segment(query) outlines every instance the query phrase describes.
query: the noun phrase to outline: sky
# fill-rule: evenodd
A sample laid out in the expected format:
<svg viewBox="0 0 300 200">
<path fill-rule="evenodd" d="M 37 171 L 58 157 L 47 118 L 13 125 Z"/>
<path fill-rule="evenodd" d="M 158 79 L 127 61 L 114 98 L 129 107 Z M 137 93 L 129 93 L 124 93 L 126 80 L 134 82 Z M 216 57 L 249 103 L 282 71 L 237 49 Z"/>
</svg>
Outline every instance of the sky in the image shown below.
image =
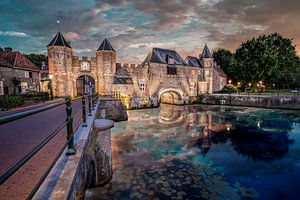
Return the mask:
<svg viewBox="0 0 300 200">
<path fill-rule="evenodd" d="M 239 46 L 241 42 L 262 34 L 279 33 L 285 37 L 293 39 L 293 43 L 300 54 L 300 0 L 295 0 L 50 0 L 0 0 L 0 47 L 8 46 L 23 53 L 47 53 L 47 45 L 59 29 L 70 43 L 76 56 L 95 56 L 95 51 L 106 36 L 117 51 L 117 62 L 139 63 L 144 59 L 153 47 L 167 48 L 177 50 L 184 59 L 188 55 L 198 56 L 206 43 L 211 50 L 224 48 L 234 52 Z"/>
</svg>

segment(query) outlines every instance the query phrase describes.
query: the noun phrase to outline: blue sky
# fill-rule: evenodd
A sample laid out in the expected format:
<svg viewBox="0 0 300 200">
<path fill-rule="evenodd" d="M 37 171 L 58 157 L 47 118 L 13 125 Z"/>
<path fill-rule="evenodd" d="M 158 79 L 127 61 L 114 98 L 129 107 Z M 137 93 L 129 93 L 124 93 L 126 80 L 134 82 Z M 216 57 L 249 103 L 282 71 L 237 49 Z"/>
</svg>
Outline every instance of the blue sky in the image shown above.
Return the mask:
<svg viewBox="0 0 300 200">
<path fill-rule="evenodd" d="M 261 34 L 278 32 L 284 36 L 293 39 L 295 45 L 300 46 L 300 29 L 298 25 L 300 17 L 300 1 L 294 0 L 150 0 L 69 0 L 54 0 L 50 1 L 26 0 L 0 0 L 0 47 L 9 46 L 24 53 L 46 53 L 46 46 L 59 29 L 70 42 L 76 56 L 93 56 L 104 37 L 108 37 L 117 52 L 117 61 L 122 62 L 138 63 L 144 59 L 152 47 L 170 48 L 176 50 L 184 57 L 188 55 L 198 56 L 206 42 L 211 49 L 224 48 L 234 51 L 239 46 L 240 42 Z M 59 20 L 60 24 L 55 23 Z"/>
</svg>

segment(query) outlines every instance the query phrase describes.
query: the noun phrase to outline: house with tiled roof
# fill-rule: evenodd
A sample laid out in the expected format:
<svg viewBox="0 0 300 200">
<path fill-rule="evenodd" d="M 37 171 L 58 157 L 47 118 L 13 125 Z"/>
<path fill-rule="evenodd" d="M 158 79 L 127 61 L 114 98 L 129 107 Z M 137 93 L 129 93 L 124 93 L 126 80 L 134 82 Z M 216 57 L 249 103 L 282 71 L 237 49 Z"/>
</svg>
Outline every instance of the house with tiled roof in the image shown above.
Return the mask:
<svg viewBox="0 0 300 200">
<path fill-rule="evenodd" d="M 4 51 L 0 51 L 0 95 L 6 95 L 16 93 L 24 93 L 28 91 L 40 91 L 40 69 L 35 65 L 26 57 L 18 51 L 14 51 L 10 48 L 5 48 Z"/>
</svg>

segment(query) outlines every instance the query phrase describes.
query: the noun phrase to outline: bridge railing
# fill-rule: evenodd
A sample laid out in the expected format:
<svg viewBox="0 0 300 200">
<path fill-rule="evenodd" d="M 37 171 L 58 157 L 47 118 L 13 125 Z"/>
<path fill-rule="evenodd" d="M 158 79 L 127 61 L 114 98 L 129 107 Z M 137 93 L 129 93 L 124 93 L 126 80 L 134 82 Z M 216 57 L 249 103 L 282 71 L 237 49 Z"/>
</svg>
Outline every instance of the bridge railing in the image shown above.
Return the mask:
<svg viewBox="0 0 300 200">
<path fill-rule="evenodd" d="M 73 141 L 74 137 L 74 132 L 81 126 L 85 127 L 87 113 L 91 115 L 91 110 L 95 109 L 95 107 L 99 99 L 97 93 L 76 98 L 72 100 L 68 97 L 63 101 L 58 103 L 27 111 L 25 111 L 0 118 L 0 139 L 1 143 L 0 150 L 0 196 L 6 199 L 31 199 L 58 159 L 67 146 L 67 155 L 72 155 L 76 153 Z"/>
</svg>

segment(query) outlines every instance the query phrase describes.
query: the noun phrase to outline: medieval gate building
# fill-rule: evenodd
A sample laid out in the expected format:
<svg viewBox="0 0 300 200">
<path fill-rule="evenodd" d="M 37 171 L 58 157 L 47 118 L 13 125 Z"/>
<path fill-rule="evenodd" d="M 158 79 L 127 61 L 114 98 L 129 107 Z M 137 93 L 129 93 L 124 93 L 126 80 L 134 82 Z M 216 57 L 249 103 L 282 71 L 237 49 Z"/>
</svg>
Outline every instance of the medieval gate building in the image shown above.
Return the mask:
<svg viewBox="0 0 300 200">
<path fill-rule="evenodd" d="M 210 93 L 220 90 L 226 85 L 227 79 L 226 75 L 214 61 L 211 53 L 206 45 L 198 58 L 189 56 L 184 60 L 176 51 L 167 49 L 154 48 L 140 65 L 116 63 L 116 52 L 106 37 L 96 51 L 96 56 L 89 59 L 85 57 L 80 58 L 73 55 L 73 49 L 59 31 L 47 46 L 48 52 L 48 56 L 49 74 L 52 75 L 52 86 L 54 96 L 79 96 L 88 92 L 97 92 L 102 95 L 109 95 L 113 93 L 117 93 L 135 100 L 137 104 L 141 103 L 159 101 L 175 104 L 182 104 L 192 97 L 205 93 Z"/>
</svg>

